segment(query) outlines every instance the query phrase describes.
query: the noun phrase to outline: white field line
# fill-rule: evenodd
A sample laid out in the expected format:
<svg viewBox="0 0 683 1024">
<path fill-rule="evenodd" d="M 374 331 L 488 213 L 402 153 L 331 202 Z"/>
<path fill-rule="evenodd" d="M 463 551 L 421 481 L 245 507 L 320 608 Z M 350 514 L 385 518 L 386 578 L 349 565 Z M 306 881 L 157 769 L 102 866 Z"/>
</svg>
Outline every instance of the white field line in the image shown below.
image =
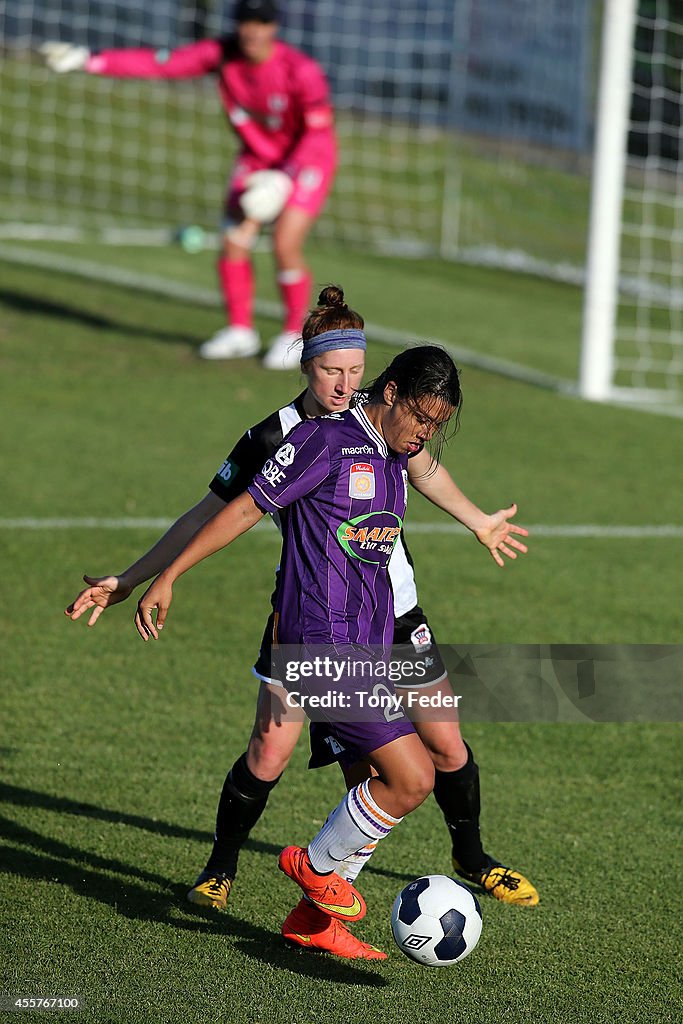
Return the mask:
<svg viewBox="0 0 683 1024">
<path fill-rule="evenodd" d="M 683 538 L 683 525 L 674 524 L 616 525 L 587 524 L 535 524 L 526 527 L 533 537 L 618 539 Z M 0 518 L 0 530 L 61 530 L 102 529 L 125 530 L 135 529 L 166 530 L 174 520 L 158 517 L 56 517 L 36 518 L 24 517 L 20 518 Z M 409 520 L 405 523 L 408 534 L 442 534 L 466 536 L 469 531 L 455 522 L 413 522 Z M 255 527 L 259 531 L 276 539 L 280 534 L 268 523 L 264 522 Z"/>
</svg>

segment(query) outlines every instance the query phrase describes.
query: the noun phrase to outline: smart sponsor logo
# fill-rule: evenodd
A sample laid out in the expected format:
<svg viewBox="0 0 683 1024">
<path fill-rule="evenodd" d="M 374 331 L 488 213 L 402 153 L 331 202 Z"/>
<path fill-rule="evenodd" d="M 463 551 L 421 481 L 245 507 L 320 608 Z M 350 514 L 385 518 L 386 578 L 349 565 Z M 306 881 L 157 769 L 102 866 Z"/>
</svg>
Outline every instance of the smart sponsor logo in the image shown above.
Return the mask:
<svg viewBox="0 0 683 1024">
<path fill-rule="evenodd" d="M 385 511 L 376 511 L 344 521 L 337 529 L 337 538 L 342 548 L 352 557 L 364 562 L 386 566 L 393 551 L 395 544 L 403 525 L 402 519 L 395 514 Z"/>
</svg>

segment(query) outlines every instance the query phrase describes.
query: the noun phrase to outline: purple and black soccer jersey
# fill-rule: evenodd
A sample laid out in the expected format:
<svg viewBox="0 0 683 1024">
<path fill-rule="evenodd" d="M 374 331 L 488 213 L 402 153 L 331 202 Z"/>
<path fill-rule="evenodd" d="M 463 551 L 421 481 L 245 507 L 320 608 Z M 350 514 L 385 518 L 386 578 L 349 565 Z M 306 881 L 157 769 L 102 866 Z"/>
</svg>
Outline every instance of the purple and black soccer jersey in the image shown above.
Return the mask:
<svg viewBox="0 0 683 1024">
<path fill-rule="evenodd" d="M 209 485 L 210 490 L 228 504 L 245 491 L 248 485 L 266 462 L 282 444 L 287 434 L 306 419 L 303 403 L 306 392 L 302 392 L 289 404 L 280 408 L 246 431 L 222 463 Z M 419 605 L 412 558 L 402 530 L 389 563 L 389 574 L 393 596 L 396 630 L 402 626 L 401 619 Z M 273 517 L 278 527 L 283 531 L 282 517 L 277 512 Z"/>
<path fill-rule="evenodd" d="M 422 658 L 424 675 L 423 685 L 428 686 L 445 678 L 446 671 L 424 611 L 419 607 L 412 560 L 402 530 L 389 563 L 388 574 L 393 596 L 394 613 L 392 657 L 404 663 Z M 246 432 L 232 449 L 209 484 L 210 490 L 227 503 L 242 494 L 267 461 L 272 460 L 292 429 L 306 420 L 304 405 L 305 391 L 290 403 L 273 412 Z M 311 765 L 325 764 L 337 758 L 352 760 L 360 738 L 356 726 L 353 743 L 343 743 L 338 730 L 320 728 L 320 723 L 315 722 L 311 724 L 313 758 Z M 280 675 L 281 665 L 274 665 L 272 647 L 274 616 L 272 611 L 264 630 L 258 657 L 252 672 L 262 681 L 281 686 Z M 381 737 L 374 736 L 362 738 L 367 750 L 374 749 L 385 734 L 383 724 Z M 284 535 L 289 509 L 284 514 L 273 512 L 273 518 Z M 394 679 L 393 686 L 415 685 L 415 674 L 411 673 L 405 681 Z M 368 457 L 365 451 L 362 456 L 354 455 L 351 465 L 358 467 L 358 458 Z M 274 609 L 277 601 L 277 587 L 270 600 Z M 353 475 L 356 482 L 365 474 L 357 470 L 359 476 Z"/>
<path fill-rule="evenodd" d="M 307 421 L 295 427 L 247 488 L 259 507 L 273 514 L 287 508 L 279 584 L 275 608 L 279 644 L 346 644 L 388 647 L 392 642 L 394 624 L 393 603 L 387 567 L 402 527 L 407 497 L 407 456 L 391 452 L 361 406 L 347 412 Z"/>
</svg>

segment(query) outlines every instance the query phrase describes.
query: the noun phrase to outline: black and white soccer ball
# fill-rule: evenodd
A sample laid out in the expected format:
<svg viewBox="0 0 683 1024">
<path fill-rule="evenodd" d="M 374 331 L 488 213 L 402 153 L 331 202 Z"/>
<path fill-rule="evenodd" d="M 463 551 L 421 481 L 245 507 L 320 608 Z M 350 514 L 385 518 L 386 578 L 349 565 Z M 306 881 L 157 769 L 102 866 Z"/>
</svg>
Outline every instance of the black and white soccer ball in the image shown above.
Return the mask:
<svg viewBox="0 0 683 1024">
<path fill-rule="evenodd" d="M 394 939 L 403 953 L 418 963 L 429 966 L 449 966 L 465 958 L 477 945 L 482 929 L 481 907 L 470 889 L 450 877 L 442 875 L 431 875 L 418 878 L 399 893 L 393 905 L 391 921 Z"/>
</svg>

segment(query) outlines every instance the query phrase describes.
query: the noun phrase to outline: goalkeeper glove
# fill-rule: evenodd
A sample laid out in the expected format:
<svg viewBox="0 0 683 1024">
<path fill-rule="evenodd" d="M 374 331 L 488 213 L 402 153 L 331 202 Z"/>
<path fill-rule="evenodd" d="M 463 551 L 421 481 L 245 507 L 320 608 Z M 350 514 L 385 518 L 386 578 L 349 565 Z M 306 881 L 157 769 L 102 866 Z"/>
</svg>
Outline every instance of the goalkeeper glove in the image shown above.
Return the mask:
<svg viewBox="0 0 683 1024">
<path fill-rule="evenodd" d="M 239 199 L 241 209 L 247 218 L 263 224 L 273 221 L 278 217 L 291 193 L 293 187 L 293 183 L 290 177 L 282 171 L 276 170 L 262 170 L 251 173 L 246 179 L 246 187 Z"/>
<path fill-rule="evenodd" d="M 55 41 L 47 41 L 40 48 L 40 52 L 44 58 L 47 66 L 51 70 L 58 73 L 64 73 L 76 70 L 83 70 L 91 54 L 87 47 Z"/>
</svg>

